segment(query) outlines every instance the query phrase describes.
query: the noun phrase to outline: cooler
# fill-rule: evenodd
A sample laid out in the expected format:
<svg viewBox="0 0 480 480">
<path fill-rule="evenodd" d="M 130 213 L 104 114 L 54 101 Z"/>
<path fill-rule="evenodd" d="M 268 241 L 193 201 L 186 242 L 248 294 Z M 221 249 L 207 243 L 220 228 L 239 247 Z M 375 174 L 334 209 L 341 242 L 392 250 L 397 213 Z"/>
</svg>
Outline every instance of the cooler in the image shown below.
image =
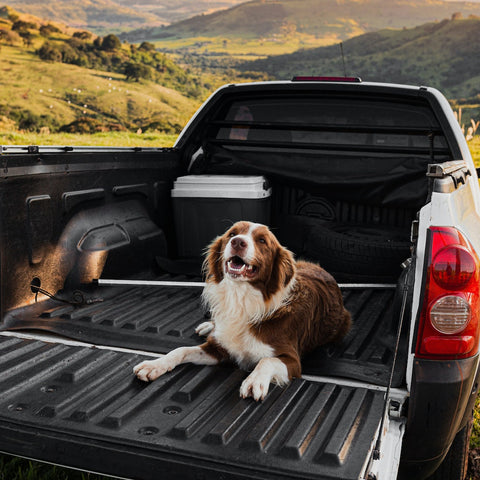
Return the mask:
<svg viewBox="0 0 480 480">
<path fill-rule="evenodd" d="M 175 226 L 177 237 L 178 253 L 180 257 L 197 257 L 203 254 L 206 248 L 217 236 L 222 234 L 236 222 L 241 220 L 245 220 L 257 223 L 269 224 L 270 216 L 270 199 L 271 191 L 264 176 L 197 175 L 189 175 L 177 179 L 171 192 L 174 212 Z"/>
</svg>

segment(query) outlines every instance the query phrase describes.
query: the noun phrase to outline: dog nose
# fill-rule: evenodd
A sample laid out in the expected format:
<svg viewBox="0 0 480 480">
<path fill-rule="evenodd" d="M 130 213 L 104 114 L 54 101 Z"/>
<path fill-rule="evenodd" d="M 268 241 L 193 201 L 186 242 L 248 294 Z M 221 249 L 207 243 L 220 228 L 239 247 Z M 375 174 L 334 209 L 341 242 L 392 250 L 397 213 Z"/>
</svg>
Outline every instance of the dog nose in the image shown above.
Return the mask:
<svg viewBox="0 0 480 480">
<path fill-rule="evenodd" d="M 245 240 L 243 238 L 236 236 L 238 237 L 233 237 L 231 241 L 231 245 L 234 250 L 239 251 L 247 248 L 247 244 Z"/>
</svg>

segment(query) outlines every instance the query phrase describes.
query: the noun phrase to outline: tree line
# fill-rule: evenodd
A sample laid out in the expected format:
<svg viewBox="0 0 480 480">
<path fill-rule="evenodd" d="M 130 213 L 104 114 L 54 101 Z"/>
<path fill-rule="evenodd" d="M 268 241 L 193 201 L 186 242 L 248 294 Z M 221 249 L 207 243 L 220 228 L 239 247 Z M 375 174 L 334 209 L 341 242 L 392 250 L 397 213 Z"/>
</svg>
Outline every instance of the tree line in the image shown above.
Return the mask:
<svg viewBox="0 0 480 480">
<path fill-rule="evenodd" d="M 77 65 L 86 68 L 102 70 L 124 74 L 129 81 L 149 80 L 166 82 L 191 96 L 196 97 L 202 94 L 201 88 L 188 73 L 176 64 L 164 54 L 156 51 L 154 45 L 149 42 L 143 42 L 139 46 L 132 44 L 123 44 L 116 35 L 110 34 L 103 37 L 97 37 L 91 40 L 92 35 L 88 32 L 75 32 L 72 37 L 64 41 L 57 41 L 47 40 L 36 52 L 43 61 L 60 62 Z"/>
</svg>

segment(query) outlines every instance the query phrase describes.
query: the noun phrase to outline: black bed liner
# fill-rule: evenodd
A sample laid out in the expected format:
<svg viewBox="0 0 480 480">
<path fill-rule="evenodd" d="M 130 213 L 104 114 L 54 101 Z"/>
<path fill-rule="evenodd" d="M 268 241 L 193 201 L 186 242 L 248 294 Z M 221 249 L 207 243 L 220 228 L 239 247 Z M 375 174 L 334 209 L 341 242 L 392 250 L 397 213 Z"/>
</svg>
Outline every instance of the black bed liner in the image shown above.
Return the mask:
<svg viewBox="0 0 480 480">
<path fill-rule="evenodd" d="M 8 330 L 37 329 L 56 333 L 74 339 L 96 344 L 136 349 L 160 353 L 166 353 L 175 347 L 198 344 L 203 341 L 194 331 L 195 327 L 205 319 L 205 311 L 201 304 L 201 288 L 163 287 L 108 287 L 93 289 L 84 292 L 87 299 L 103 298 L 102 302 L 84 306 L 72 306 L 49 300 L 12 311 L 6 317 L 1 329 Z M 396 338 L 396 324 L 398 320 L 397 300 L 394 287 L 380 288 L 343 288 L 344 301 L 353 318 L 353 329 L 342 343 L 319 348 L 303 361 L 303 374 L 311 374 L 346 377 L 386 386 L 389 378 Z M 406 358 L 405 338 L 403 337 L 392 386 L 400 386 L 403 381 Z M 186 277 L 165 275 L 160 280 L 186 280 Z"/>
<path fill-rule="evenodd" d="M 0 336 L 0 451 L 112 475 L 138 479 L 171 478 L 275 478 L 358 479 L 363 472 L 382 413 L 383 391 L 295 379 L 285 390 L 274 386 L 262 403 L 239 398 L 239 387 L 246 373 L 238 369 L 185 365 L 147 385 L 134 377 L 132 367 L 143 357 L 131 353 Z"/>
</svg>

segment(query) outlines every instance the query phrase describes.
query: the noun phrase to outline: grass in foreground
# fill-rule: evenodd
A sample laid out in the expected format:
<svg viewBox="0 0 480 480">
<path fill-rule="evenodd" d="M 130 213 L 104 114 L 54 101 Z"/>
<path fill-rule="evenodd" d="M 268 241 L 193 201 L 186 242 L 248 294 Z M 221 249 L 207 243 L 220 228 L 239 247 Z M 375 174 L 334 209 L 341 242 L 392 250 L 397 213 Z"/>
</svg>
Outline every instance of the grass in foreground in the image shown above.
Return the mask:
<svg viewBox="0 0 480 480">
<path fill-rule="evenodd" d="M 0 454 L 0 480 L 108 480 L 112 478 L 65 468 L 57 466 L 16 457 Z"/>
<path fill-rule="evenodd" d="M 73 146 L 107 146 L 130 147 L 169 147 L 173 145 L 177 136 L 175 135 L 156 132 L 139 133 L 125 132 L 111 132 L 91 134 L 71 134 L 65 133 L 43 134 L 28 132 L 21 133 L 17 132 L 0 132 L 0 145 L 50 145 Z"/>
<path fill-rule="evenodd" d="M 474 412 L 472 433 L 470 441 L 470 448 L 480 448 L 480 394 L 477 398 Z"/>
</svg>

